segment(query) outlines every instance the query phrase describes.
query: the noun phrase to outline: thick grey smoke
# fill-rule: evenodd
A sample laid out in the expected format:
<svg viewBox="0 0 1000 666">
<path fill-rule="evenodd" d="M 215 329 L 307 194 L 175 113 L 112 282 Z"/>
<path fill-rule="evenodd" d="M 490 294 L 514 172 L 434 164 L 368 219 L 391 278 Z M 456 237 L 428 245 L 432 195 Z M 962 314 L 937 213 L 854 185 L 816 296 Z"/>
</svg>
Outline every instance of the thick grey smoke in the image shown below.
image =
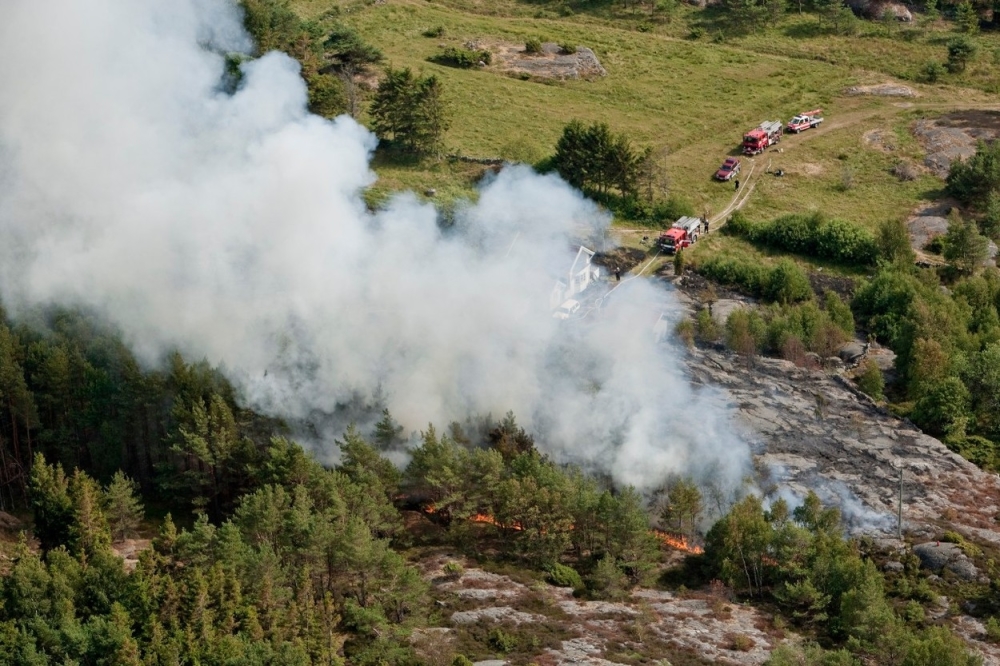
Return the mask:
<svg viewBox="0 0 1000 666">
<path fill-rule="evenodd" d="M 434 209 L 404 194 L 376 215 L 367 212 L 360 194 L 375 178 L 368 165 L 375 139 L 347 117 L 330 122 L 305 112 L 306 91 L 294 60 L 274 52 L 245 65 L 242 85 L 234 95 L 222 90 L 223 52 L 250 48 L 233 4 L 219 0 L 5 0 L 0 7 L 0 287 L 5 304 L 14 309 L 50 303 L 93 307 L 121 327 L 135 351 L 150 364 L 172 348 L 225 367 L 249 405 L 273 414 L 297 419 L 379 391 L 397 419 L 412 429 L 473 415 L 514 411 L 522 424 L 539 433 L 542 447 L 559 458 L 609 470 L 617 480 L 648 488 L 670 473 L 689 473 L 737 485 L 750 455 L 711 400 L 692 392 L 672 351 L 654 341 L 652 327 L 661 312 L 677 310 L 670 294 L 640 279 L 621 286 L 602 309 L 577 322 L 559 322 L 548 311 L 554 272 L 567 271 L 575 253 L 569 238 L 601 230 L 609 220 L 559 179 L 508 167 L 483 187 L 477 203 L 462 210 L 454 227 L 442 232 Z"/>
</svg>

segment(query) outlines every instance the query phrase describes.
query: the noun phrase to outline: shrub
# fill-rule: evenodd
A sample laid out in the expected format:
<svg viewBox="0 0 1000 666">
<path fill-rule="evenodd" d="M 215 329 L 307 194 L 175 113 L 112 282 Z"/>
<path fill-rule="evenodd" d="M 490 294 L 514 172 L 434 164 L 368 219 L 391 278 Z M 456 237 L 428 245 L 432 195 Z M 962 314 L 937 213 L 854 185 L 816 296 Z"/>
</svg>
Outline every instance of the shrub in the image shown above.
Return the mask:
<svg viewBox="0 0 1000 666">
<path fill-rule="evenodd" d="M 450 666 L 473 666 L 474 661 L 473 663 L 469 658 L 464 655 L 456 655 L 452 661 Z"/>
<path fill-rule="evenodd" d="M 536 38 L 531 38 L 525 41 L 525 53 L 530 54 L 542 54 L 542 43 L 540 39 Z"/>
<path fill-rule="evenodd" d="M 698 311 L 695 321 L 695 329 L 696 337 L 701 341 L 707 343 L 712 343 L 718 341 L 721 334 L 718 325 L 707 308 Z"/>
<path fill-rule="evenodd" d="M 943 253 L 944 247 L 944 235 L 938 235 L 933 237 L 924 245 L 923 249 L 928 252 L 939 255 Z"/>
<path fill-rule="evenodd" d="M 902 610 L 902 615 L 905 620 L 910 623 L 917 624 L 923 623 L 925 616 L 924 610 L 921 604 L 917 601 L 911 600 L 905 604 Z"/>
<path fill-rule="evenodd" d="M 628 586 L 628 580 L 613 557 L 605 555 L 598 563 L 588 581 L 588 588 L 598 596 L 603 598 L 615 600 L 624 597 Z"/>
<path fill-rule="evenodd" d="M 492 55 L 490 51 L 486 50 L 477 50 L 461 49 L 454 47 L 447 47 L 439 54 L 433 58 L 434 61 L 443 64 L 461 68 L 471 68 L 476 66 L 481 62 L 488 65 L 492 62 Z"/>
<path fill-rule="evenodd" d="M 956 544 L 967 557 L 974 558 L 981 557 L 983 554 L 982 550 L 976 545 L 968 540 L 962 535 L 956 532 L 950 530 L 945 532 L 941 539 L 943 541 Z"/>
<path fill-rule="evenodd" d="M 970 396 L 968 390 L 959 378 L 948 377 L 934 384 L 917 402 L 911 414 L 913 421 L 933 435 L 956 434 L 961 435 L 968 420 Z"/>
<path fill-rule="evenodd" d="M 695 332 L 695 325 L 690 318 L 685 318 L 677 323 L 674 330 L 675 334 L 687 347 L 692 347 L 694 344 Z"/>
<path fill-rule="evenodd" d="M 855 324 L 853 314 L 848 304 L 843 302 L 839 295 L 835 292 L 827 290 L 824 294 L 824 308 L 831 321 L 847 336 L 853 336 L 855 329 Z"/>
<path fill-rule="evenodd" d="M 694 40 L 698 40 L 702 38 L 705 34 L 705 28 L 698 26 L 694 26 L 690 31 L 688 35 L 688 39 Z"/>
<path fill-rule="evenodd" d="M 559 46 L 561 53 L 568 55 L 572 55 L 578 53 L 578 46 L 568 43 L 561 43 Z"/>
<path fill-rule="evenodd" d="M 786 215 L 765 223 L 753 223 L 740 212 L 732 216 L 725 229 L 728 233 L 740 236 L 755 243 L 794 253 L 828 259 L 851 265 L 873 265 L 878 256 L 878 244 L 870 231 L 852 223 L 836 219 L 829 220 L 819 213 Z"/>
<path fill-rule="evenodd" d="M 684 273 L 686 264 L 685 253 L 683 250 L 677 250 L 674 256 L 673 260 L 674 274 L 681 277 Z"/>
<path fill-rule="evenodd" d="M 989 640 L 996 643 L 1000 643 L 1000 622 L 997 617 L 991 617 L 986 621 L 985 626 L 986 635 Z"/>
<path fill-rule="evenodd" d="M 923 67 L 920 73 L 923 80 L 928 83 L 934 83 L 941 79 L 947 71 L 944 65 L 937 61 L 931 61 L 927 62 Z"/>
<path fill-rule="evenodd" d="M 765 323 L 759 313 L 753 310 L 736 309 L 729 314 L 726 323 L 726 343 L 729 348 L 749 359 L 753 357 L 763 346 L 766 339 L 767 332 Z"/>
<path fill-rule="evenodd" d="M 710 279 L 722 284 L 736 287 L 748 294 L 757 296 L 761 295 L 768 276 L 768 269 L 759 263 L 747 260 L 716 256 L 704 261 L 699 261 L 698 272 Z"/>
<path fill-rule="evenodd" d="M 558 563 L 555 563 L 546 568 L 546 580 L 551 584 L 558 587 L 570 587 L 576 590 L 584 588 L 584 584 L 581 576 L 576 570 L 569 566 Z"/>
<path fill-rule="evenodd" d="M 422 32 L 422 36 L 430 38 L 439 38 L 445 35 L 445 27 L 440 25 L 433 28 L 430 28 Z"/>
<path fill-rule="evenodd" d="M 514 651 L 517 647 L 517 641 L 516 637 L 506 633 L 500 627 L 495 627 L 490 631 L 487 642 L 490 648 L 504 654 Z"/>
<path fill-rule="evenodd" d="M 858 388 L 878 402 L 884 398 L 884 379 L 881 371 L 877 364 L 870 359 L 866 359 L 862 366 L 861 372 L 857 378 Z"/>
<path fill-rule="evenodd" d="M 726 645 L 727 649 L 736 651 L 747 652 L 753 649 L 756 644 L 754 640 L 748 635 L 740 633 L 731 633 L 726 635 Z"/>
<path fill-rule="evenodd" d="M 636 25 L 636 30 L 642 33 L 646 33 L 651 31 L 653 27 L 650 23 L 644 21 Z"/>
<path fill-rule="evenodd" d="M 672 194 L 664 201 L 658 201 L 653 204 L 653 215 L 656 220 L 676 220 L 683 216 L 695 216 L 694 207 L 689 201 L 677 195 Z"/>
<path fill-rule="evenodd" d="M 443 570 L 445 577 L 451 580 L 457 580 L 461 578 L 464 573 L 464 568 L 460 563 L 453 561 L 449 561 L 444 565 Z"/>
<path fill-rule="evenodd" d="M 808 278 L 800 268 L 789 260 L 782 260 L 770 271 L 763 296 L 769 300 L 780 303 L 791 303 L 806 300 L 812 297 L 813 292 Z"/>
</svg>

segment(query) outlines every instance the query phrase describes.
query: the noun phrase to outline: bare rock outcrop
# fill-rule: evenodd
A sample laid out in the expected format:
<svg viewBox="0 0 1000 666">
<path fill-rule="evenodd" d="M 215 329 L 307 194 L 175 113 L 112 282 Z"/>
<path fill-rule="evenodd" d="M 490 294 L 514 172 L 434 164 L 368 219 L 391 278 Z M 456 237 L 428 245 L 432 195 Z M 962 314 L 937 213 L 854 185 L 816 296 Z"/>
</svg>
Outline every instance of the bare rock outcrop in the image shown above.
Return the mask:
<svg viewBox="0 0 1000 666">
<path fill-rule="evenodd" d="M 967 581 L 976 580 L 979 576 L 978 570 L 957 544 L 936 541 L 918 544 L 913 547 L 913 552 L 920 560 L 922 566 L 936 573 L 940 573 L 946 570 Z"/>
<path fill-rule="evenodd" d="M 917 93 L 914 89 L 904 85 L 895 83 L 884 83 L 873 85 L 864 85 L 852 86 L 844 90 L 846 94 L 855 96 L 860 95 L 880 96 L 889 97 L 916 97 Z M 902 8 L 909 15 L 908 10 L 900 5 L 894 5 Z"/>
<path fill-rule="evenodd" d="M 924 164 L 936 175 L 943 178 L 947 176 L 951 163 L 956 160 L 963 160 L 973 155 L 978 141 L 993 141 L 1000 135 L 1000 111 L 978 110 L 970 110 L 950 113 L 935 119 L 927 119 L 916 121 L 912 131 L 924 146 L 926 153 Z"/>
<path fill-rule="evenodd" d="M 903 469 L 904 502 L 903 523 L 905 532 L 931 539 L 946 523 L 948 528 L 1000 545 L 1000 476 L 985 472 L 948 449 L 941 442 L 883 410 L 840 375 L 797 367 L 790 362 L 757 357 L 751 366 L 732 354 L 711 350 L 693 350 L 689 364 L 694 380 L 707 386 L 721 386 L 727 391 L 726 406 L 737 413 L 737 420 L 752 443 L 756 455 L 775 472 L 775 480 L 801 494 L 814 490 L 826 501 L 839 504 L 852 532 L 895 533 L 899 469 Z"/>
<path fill-rule="evenodd" d="M 488 44 L 494 56 L 494 61 L 498 69 L 513 75 L 561 80 L 574 79 L 592 79 L 604 77 L 607 73 L 592 49 L 582 46 L 577 46 L 575 52 L 570 53 L 563 50 L 558 44 L 546 42 L 542 44 L 541 53 L 529 54 L 525 52 L 524 45 L 500 44 Z"/>
</svg>

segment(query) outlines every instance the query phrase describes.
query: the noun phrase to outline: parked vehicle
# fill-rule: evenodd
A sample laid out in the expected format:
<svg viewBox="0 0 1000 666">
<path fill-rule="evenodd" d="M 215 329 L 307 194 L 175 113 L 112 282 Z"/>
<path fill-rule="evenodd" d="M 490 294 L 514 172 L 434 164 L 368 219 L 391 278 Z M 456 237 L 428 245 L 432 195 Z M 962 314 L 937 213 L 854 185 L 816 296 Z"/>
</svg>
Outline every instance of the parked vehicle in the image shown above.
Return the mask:
<svg viewBox="0 0 1000 666">
<path fill-rule="evenodd" d="M 743 152 L 747 155 L 756 155 L 761 153 L 767 148 L 779 142 L 782 135 L 782 124 L 780 120 L 775 121 L 766 121 L 762 123 L 756 128 L 746 133 L 743 139 Z"/>
<path fill-rule="evenodd" d="M 791 119 L 786 128 L 788 132 L 797 133 L 811 128 L 815 128 L 825 119 L 820 115 L 823 109 L 817 109 L 797 115 Z"/>
<path fill-rule="evenodd" d="M 564 320 L 575 314 L 580 310 L 581 306 L 580 302 L 574 299 L 569 299 L 564 302 L 557 308 L 553 314 L 553 318 Z"/>
<path fill-rule="evenodd" d="M 659 241 L 660 248 L 667 254 L 673 254 L 680 249 L 686 248 L 696 242 L 700 236 L 703 228 L 701 219 L 694 217 L 682 217 L 675 222 L 671 228 L 661 234 Z"/>
<path fill-rule="evenodd" d="M 715 174 L 715 179 L 722 181 L 728 181 L 738 174 L 740 171 L 741 164 L 739 159 L 731 157 L 726 159 L 722 165 Z"/>
</svg>

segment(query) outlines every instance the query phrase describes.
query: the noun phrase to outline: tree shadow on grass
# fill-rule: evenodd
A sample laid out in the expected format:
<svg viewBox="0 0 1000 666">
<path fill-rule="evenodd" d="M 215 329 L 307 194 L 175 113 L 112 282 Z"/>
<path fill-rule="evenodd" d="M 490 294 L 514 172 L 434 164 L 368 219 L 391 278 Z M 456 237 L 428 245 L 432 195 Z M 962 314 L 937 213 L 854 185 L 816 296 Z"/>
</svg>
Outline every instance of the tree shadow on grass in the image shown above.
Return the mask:
<svg viewBox="0 0 1000 666">
<path fill-rule="evenodd" d="M 390 140 L 381 139 L 373 157 L 371 165 L 373 168 L 384 167 L 416 167 L 425 163 L 429 158 L 425 156 L 406 150 L 396 143 Z"/>
<path fill-rule="evenodd" d="M 823 36 L 829 34 L 827 30 L 816 21 L 812 22 L 796 23 L 785 27 L 783 30 L 785 36 L 798 39 L 814 38 Z"/>
</svg>

